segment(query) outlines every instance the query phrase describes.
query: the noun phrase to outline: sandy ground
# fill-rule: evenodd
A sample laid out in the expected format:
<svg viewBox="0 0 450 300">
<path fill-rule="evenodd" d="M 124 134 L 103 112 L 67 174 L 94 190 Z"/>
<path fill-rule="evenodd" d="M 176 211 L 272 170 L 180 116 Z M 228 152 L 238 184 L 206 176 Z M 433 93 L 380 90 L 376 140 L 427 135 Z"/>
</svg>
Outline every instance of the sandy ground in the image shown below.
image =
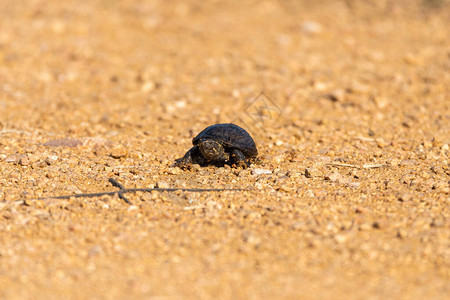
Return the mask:
<svg viewBox="0 0 450 300">
<path fill-rule="evenodd" d="M 448 299 L 450 292 L 450 159 L 450 1 L 441 0 L 417 1 L 205 1 L 110 1 L 2 0 L 0 10 L 0 299 L 401 299 Z M 258 163 L 246 169 L 208 167 L 185 170 L 170 166 L 190 148 L 192 138 L 209 124 L 233 122 L 247 129 L 255 139 L 260 155 Z M 225 192 L 161 192 L 126 194 L 134 205 L 128 205 L 116 195 L 87 198 L 33 200 L 39 197 L 115 191 L 107 179 L 113 177 L 127 188 L 153 187 L 245 189 Z"/>
</svg>

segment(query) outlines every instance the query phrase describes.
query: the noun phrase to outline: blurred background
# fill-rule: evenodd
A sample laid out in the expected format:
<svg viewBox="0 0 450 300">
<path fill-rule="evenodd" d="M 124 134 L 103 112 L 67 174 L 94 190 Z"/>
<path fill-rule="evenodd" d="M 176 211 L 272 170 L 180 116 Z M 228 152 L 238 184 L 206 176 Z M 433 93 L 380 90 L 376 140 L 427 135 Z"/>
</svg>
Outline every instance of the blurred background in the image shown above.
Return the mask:
<svg viewBox="0 0 450 300">
<path fill-rule="evenodd" d="M 86 2 L 70 0 L 66 2 L 29 0 L 25 1 L 0 1 L 0 35 L 1 127 L 9 128 L 33 129 L 63 134 L 88 135 L 109 131 L 113 127 L 138 127 L 153 134 L 167 134 L 174 120 L 184 125 L 170 134 L 186 135 L 185 125 L 195 131 L 210 123 L 233 121 L 246 105 L 263 91 L 281 107 L 288 122 L 316 118 L 317 110 L 327 110 L 328 102 L 323 103 L 317 98 L 325 98 L 363 108 L 374 103 L 378 109 L 391 122 L 395 122 L 395 116 L 388 116 L 394 109 L 414 111 L 417 98 L 406 93 L 430 88 L 428 84 L 436 80 L 445 81 L 444 90 L 436 100 L 443 102 L 448 92 L 449 45 L 449 0 L 391 1 L 387 0 L 367 1 L 346 0 L 312 1 L 275 0 L 261 1 L 210 1 L 200 4 L 195 1 L 96 1 Z M 380 120 L 372 118 L 360 121 L 373 128 Z M 426 97 L 420 97 L 422 105 L 427 105 Z M 410 80 L 421 79 L 411 87 Z M 194 117 L 198 124 L 191 124 Z"/>
</svg>

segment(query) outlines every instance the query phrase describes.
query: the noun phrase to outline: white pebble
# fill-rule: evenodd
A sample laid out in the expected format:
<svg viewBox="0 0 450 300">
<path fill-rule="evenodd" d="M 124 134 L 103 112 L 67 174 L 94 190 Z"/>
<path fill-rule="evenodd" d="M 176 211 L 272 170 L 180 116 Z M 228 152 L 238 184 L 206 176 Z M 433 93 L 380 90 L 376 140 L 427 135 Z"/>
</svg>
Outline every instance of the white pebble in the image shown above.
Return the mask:
<svg viewBox="0 0 450 300">
<path fill-rule="evenodd" d="M 321 24 L 318 23 L 313 21 L 306 21 L 301 24 L 301 28 L 304 33 L 311 34 L 318 34 L 322 32 L 322 28 Z"/>
<path fill-rule="evenodd" d="M 128 207 L 127 210 L 129 212 L 135 211 L 138 210 L 138 207 L 134 205 L 132 205 Z"/>
<path fill-rule="evenodd" d="M 255 169 L 253 169 L 252 172 L 253 175 L 270 174 L 272 173 L 272 171 L 267 169 L 263 169 L 257 168 Z"/>
</svg>

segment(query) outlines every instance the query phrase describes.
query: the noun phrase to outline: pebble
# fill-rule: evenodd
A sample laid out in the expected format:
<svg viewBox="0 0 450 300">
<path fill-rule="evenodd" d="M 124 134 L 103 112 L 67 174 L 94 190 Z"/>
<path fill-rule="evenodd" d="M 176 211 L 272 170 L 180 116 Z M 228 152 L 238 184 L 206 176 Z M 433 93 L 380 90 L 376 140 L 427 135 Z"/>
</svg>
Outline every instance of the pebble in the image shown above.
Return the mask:
<svg viewBox="0 0 450 300">
<path fill-rule="evenodd" d="M 378 147 L 382 149 L 388 146 L 389 144 L 382 138 L 378 138 L 374 141 L 376 141 Z"/>
<path fill-rule="evenodd" d="M 402 194 L 397 197 L 398 201 L 403 202 L 407 202 L 412 200 L 412 195 L 408 193 L 404 193 Z"/>
<path fill-rule="evenodd" d="M 326 174 L 324 178 L 327 180 L 334 182 L 341 182 L 343 181 L 343 177 L 340 173 L 336 172 L 333 172 Z"/>
<path fill-rule="evenodd" d="M 24 156 L 23 156 L 19 158 L 19 164 L 22 166 L 26 166 L 30 165 L 30 161 L 28 157 Z"/>
<path fill-rule="evenodd" d="M 278 188 L 279 191 L 288 192 L 292 192 L 296 189 L 295 188 L 286 186 L 287 185 L 283 185 Z"/>
<path fill-rule="evenodd" d="M 138 207 L 135 205 L 130 205 L 127 209 L 128 212 L 132 212 L 138 210 Z"/>
<path fill-rule="evenodd" d="M 142 92 L 149 92 L 154 90 L 156 86 L 156 84 L 152 81 L 148 81 L 144 83 L 143 82 L 141 89 Z"/>
<path fill-rule="evenodd" d="M 309 167 L 305 169 L 305 177 L 310 178 L 312 178 L 319 175 L 319 173 L 317 169 L 312 167 Z"/>
<path fill-rule="evenodd" d="M 336 89 L 329 93 L 330 94 L 325 95 L 327 99 L 328 99 L 334 102 L 343 102 L 345 98 L 345 91 L 341 89 Z"/>
<path fill-rule="evenodd" d="M 282 163 L 284 161 L 284 157 L 282 155 L 278 155 L 274 157 L 273 158 L 273 162 L 277 163 L 278 164 Z"/>
<path fill-rule="evenodd" d="M 10 163 L 17 163 L 19 161 L 19 157 L 15 155 L 11 155 L 13 156 L 9 156 L 4 159 L 5 162 Z"/>
<path fill-rule="evenodd" d="M 346 242 L 348 239 L 348 235 L 342 234 L 338 234 L 334 236 L 334 240 L 335 239 L 337 243 L 341 244 Z"/>
<path fill-rule="evenodd" d="M 309 34 L 320 34 L 322 31 L 322 26 L 320 23 L 313 21 L 306 21 L 301 24 L 301 29 L 304 33 Z"/>
<path fill-rule="evenodd" d="M 169 184 L 167 182 L 163 181 L 158 181 L 156 185 L 156 188 L 166 189 L 169 188 Z"/>
<path fill-rule="evenodd" d="M 50 156 L 45 159 L 45 163 L 48 165 L 52 165 L 53 164 L 58 160 L 58 156 L 53 155 L 51 156 Z"/>
<path fill-rule="evenodd" d="M 272 173 L 272 171 L 267 169 L 256 168 L 252 170 L 252 174 L 255 175 L 270 174 Z"/>
<path fill-rule="evenodd" d="M 116 159 L 122 158 L 127 156 L 128 152 L 126 148 L 122 145 L 115 145 L 111 150 L 110 156 Z"/>
<path fill-rule="evenodd" d="M 362 183 L 356 182 L 348 182 L 347 185 L 348 186 L 351 188 L 356 189 L 360 188 L 361 184 Z"/>
<path fill-rule="evenodd" d="M 308 190 L 303 194 L 305 198 L 306 197 L 314 198 L 315 196 L 314 192 L 312 190 Z"/>
<path fill-rule="evenodd" d="M 385 108 L 389 104 L 389 100 L 385 97 L 382 97 L 378 96 L 374 98 L 374 101 L 378 108 L 381 109 Z"/>
</svg>

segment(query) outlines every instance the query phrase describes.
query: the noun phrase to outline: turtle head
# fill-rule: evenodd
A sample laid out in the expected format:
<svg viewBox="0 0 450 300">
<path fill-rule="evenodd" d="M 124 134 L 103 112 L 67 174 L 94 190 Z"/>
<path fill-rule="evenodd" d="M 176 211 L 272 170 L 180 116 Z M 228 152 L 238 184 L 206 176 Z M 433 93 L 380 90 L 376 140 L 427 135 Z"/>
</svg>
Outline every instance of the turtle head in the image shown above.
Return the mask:
<svg viewBox="0 0 450 300">
<path fill-rule="evenodd" d="M 222 144 L 216 141 L 208 139 L 203 139 L 205 140 L 201 140 L 198 144 L 199 149 L 203 157 L 208 161 L 216 160 L 220 158 L 224 153 L 224 148 Z"/>
</svg>

